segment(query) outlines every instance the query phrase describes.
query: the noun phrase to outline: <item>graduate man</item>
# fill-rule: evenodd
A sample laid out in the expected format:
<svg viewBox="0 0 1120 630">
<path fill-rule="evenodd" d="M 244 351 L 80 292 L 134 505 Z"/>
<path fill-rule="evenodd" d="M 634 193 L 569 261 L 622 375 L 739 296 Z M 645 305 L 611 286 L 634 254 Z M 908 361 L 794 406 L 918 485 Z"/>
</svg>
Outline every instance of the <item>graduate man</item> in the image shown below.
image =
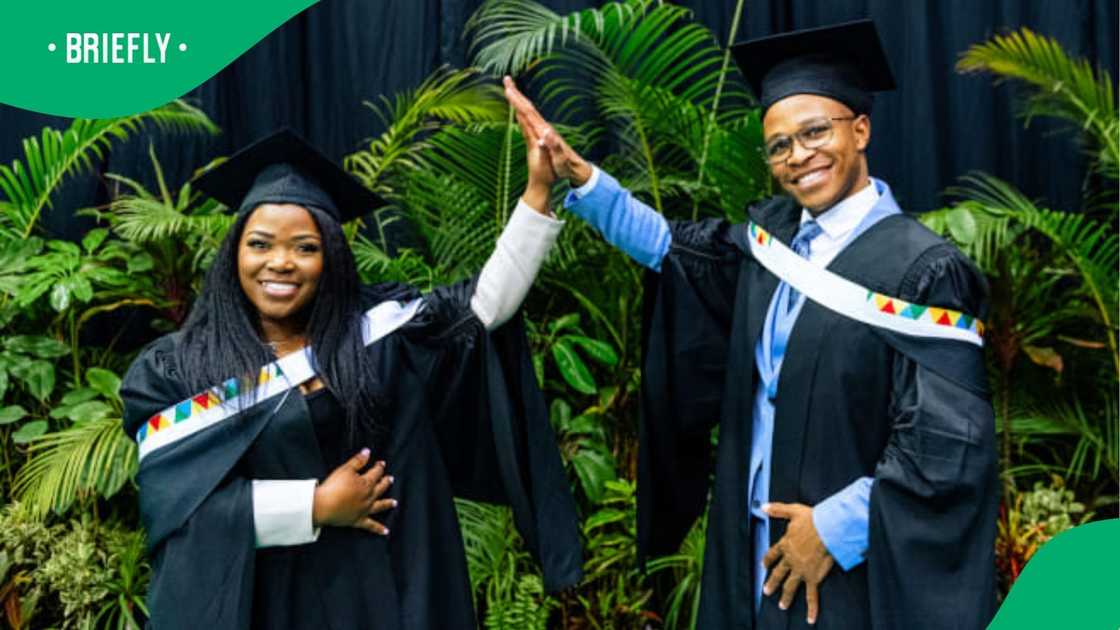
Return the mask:
<svg viewBox="0 0 1120 630">
<path fill-rule="evenodd" d="M 958 250 L 901 212 L 886 183 L 869 176 L 865 151 L 871 138 L 872 92 L 893 89 L 893 78 L 871 20 L 766 37 L 732 49 L 763 110 L 765 153 L 775 179 L 787 194 L 750 207 L 748 224 L 732 225 L 725 221 L 669 222 L 572 150 L 507 78 L 506 94 L 521 121 L 533 126 L 551 155 L 554 171 L 574 186 L 564 205 L 647 268 L 637 528 L 642 556 L 674 552 L 697 516 L 710 509 L 698 628 L 979 628 L 985 627 L 994 611 L 993 547 L 997 504 L 993 416 L 985 385 L 981 338 L 987 288 L 982 276 Z M 718 423 L 719 437 L 713 471 L 709 430 Z"/>
</svg>

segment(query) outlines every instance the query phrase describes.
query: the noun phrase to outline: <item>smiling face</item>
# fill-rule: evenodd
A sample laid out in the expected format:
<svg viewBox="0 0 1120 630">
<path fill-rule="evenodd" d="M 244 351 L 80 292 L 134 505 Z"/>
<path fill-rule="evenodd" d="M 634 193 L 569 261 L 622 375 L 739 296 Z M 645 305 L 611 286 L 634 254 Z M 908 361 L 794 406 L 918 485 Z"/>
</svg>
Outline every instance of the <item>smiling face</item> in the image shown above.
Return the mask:
<svg viewBox="0 0 1120 630">
<path fill-rule="evenodd" d="M 870 119 L 865 115 L 856 116 L 853 120 L 830 120 L 834 118 L 852 119 L 854 113 L 843 104 L 830 98 L 807 94 L 798 94 L 778 101 L 768 109 L 763 120 L 764 135 L 767 142 L 778 136 L 793 136 L 805 128 L 812 120 L 829 119 L 833 128 L 832 139 L 822 146 L 807 150 L 798 141 L 793 142 L 792 152 L 788 159 L 777 164 L 771 163 L 771 172 L 780 185 L 799 203 L 815 215 L 820 213 L 869 185 L 865 152 L 870 136 Z"/>
<path fill-rule="evenodd" d="M 266 204 L 257 207 L 246 222 L 238 247 L 238 268 L 241 287 L 258 312 L 262 331 L 267 341 L 278 341 L 302 331 L 307 309 L 315 296 L 324 264 L 320 230 L 311 215 L 304 207 L 292 204 Z"/>
</svg>

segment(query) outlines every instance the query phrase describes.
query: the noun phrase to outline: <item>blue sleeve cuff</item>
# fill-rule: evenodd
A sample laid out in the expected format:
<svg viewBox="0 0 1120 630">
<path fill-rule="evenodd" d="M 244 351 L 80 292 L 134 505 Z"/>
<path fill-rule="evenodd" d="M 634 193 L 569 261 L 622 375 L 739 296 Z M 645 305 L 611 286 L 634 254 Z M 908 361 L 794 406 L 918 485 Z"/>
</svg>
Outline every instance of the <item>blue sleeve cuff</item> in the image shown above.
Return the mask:
<svg viewBox="0 0 1120 630">
<path fill-rule="evenodd" d="M 872 477 L 861 477 L 843 489 L 814 506 L 812 512 L 813 523 L 823 543 L 839 565 L 846 571 L 862 563 L 865 559 L 868 546 L 868 534 L 869 502 L 873 481 Z"/>
<path fill-rule="evenodd" d="M 670 249 L 671 237 L 668 222 L 655 210 L 636 198 L 610 175 L 596 167 L 590 180 L 578 190 L 570 191 L 563 202 L 565 208 L 587 222 L 602 234 L 605 239 L 640 264 L 656 271 L 660 269 L 661 261 Z"/>
</svg>

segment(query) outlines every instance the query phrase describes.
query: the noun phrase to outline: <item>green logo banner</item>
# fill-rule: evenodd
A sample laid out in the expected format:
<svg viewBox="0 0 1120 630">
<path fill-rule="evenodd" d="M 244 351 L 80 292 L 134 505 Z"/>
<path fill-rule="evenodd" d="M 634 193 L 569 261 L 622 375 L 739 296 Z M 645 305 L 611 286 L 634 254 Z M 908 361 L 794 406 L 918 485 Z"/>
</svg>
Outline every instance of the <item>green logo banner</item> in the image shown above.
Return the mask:
<svg viewBox="0 0 1120 630">
<path fill-rule="evenodd" d="M 319 0 L 218 1 L 198 0 L 188 3 L 170 3 L 147 0 L 113 0 L 109 3 L 74 0 L 42 0 L 6 3 L 0 21 L 0 57 L 4 70 L 4 81 L 0 82 L 0 103 L 42 113 L 70 117 L 103 118 L 124 116 L 154 108 L 178 97 L 206 81 L 279 26 Z"/>
<path fill-rule="evenodd" d="M 1117 603 L 1117 588 L 1116 571 L 1120 564 L 1120 520 L 1113 519 L 1081 525 L 1062 533 L 1041 547 L 1028 563 L 990 625 L 989 630 L 1016 630 L 1036 628 L 1074 628 L 1088 630 L 1115 630 L 1120 627 L 1120 607 Z"/>
</svg>

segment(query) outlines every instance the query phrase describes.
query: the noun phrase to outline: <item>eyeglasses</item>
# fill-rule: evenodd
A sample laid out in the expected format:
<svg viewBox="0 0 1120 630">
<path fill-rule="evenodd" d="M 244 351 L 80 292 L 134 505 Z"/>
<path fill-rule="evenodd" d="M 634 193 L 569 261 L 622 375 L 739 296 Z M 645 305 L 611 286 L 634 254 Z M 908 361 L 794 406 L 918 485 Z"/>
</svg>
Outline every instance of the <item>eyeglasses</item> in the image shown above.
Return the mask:
<svg viewBox="0 0 1120 630">
<path fill-rule="evenodd" d="M 786 161 L 792 155 L 794 138 L 804 148 L 808 150 L 819 148 L 829 143 L 833 136 L 833 126 L 832 121 L 855 120 L 857 116 L 849 116 L 845 117 L 830 117 L 810 120 L 798 131 L 792 137 L 787 135 L 776 136 L 766 143 L 763 152 L 767 160 L 772 164 L 780 164 Z"/>
</svg>

